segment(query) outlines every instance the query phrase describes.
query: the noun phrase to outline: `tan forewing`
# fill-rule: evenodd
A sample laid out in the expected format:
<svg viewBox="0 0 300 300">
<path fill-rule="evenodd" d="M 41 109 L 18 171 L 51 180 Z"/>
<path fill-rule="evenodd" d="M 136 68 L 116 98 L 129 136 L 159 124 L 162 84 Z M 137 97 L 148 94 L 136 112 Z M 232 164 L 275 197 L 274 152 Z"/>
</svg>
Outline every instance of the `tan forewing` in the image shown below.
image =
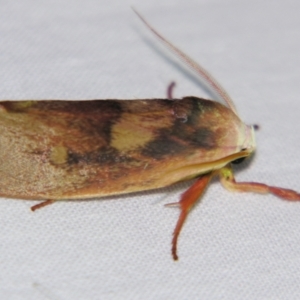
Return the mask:
<svg viewBox="0 0 300 300">
<path fill-rule="evenodd" d="M 100 100 L 78 101 L 13 101 L 1 102 L 0 123 L 1 136 L 0 141 L 0 196 L 35 199 L 73 199 L 124 193 L 162 187 L 187 178 L 195 176 L 217 167 L 220 161 L 227 157 L 240 151 L 240 132 L 244 125 L 228 108 L 216 102 L 192 97 L 187 97 L 181 100 Z"/>
</svg>

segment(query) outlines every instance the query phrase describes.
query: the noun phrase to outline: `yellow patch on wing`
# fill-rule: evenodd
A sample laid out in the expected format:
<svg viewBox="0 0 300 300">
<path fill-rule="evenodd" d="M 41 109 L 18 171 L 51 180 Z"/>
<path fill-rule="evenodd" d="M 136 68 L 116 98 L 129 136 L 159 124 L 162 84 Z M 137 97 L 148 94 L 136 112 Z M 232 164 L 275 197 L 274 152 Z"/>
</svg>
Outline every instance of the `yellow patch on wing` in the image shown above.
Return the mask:
<svg viewBox="0 0 300 300">
<path fill-rule="evenodd" d="M 50 160 L 53 164 L 57 165 L 66 163 L 68 158 L 68 152 L 66 147 L 62 146 L 55 146 L 53 147 L 52 147 L 50 155 Z"/>
<path fill-rule="evenodd" d="M 31 107 L 35 105 L 36 103 L 36 101 L 29 100 L 27 101 L 17 101 L 11 102 L 12 104 L 12 109 L 17 111 L 19 110 L 23 110 Z"/>
<path fill-rule="evenodd" d="M 166 116 L 162 116 L 162 112 L 152 112 L 150 113 L 135 114 L 131 113 L 123 113 L 121 119 L 117 123 L 112 126 L 111 131 L 111 137 L 112 137 L 110 145 L 114 148 L 120 151 L 126 151 L 135 149 L 139 147 L 143 147 L 147 143 L 154 139 L 157 129 L 166 128 L 172 125 L 172 118 L 167 118 Z"/>
</svg>

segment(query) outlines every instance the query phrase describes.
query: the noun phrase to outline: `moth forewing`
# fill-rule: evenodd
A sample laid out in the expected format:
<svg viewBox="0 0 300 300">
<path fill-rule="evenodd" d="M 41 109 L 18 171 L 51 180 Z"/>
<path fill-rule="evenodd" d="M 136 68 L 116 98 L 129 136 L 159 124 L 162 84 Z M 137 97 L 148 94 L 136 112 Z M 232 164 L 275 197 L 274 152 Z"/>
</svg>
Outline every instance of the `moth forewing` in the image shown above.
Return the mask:
<svg viewBox="0 0 300 300">
<path fill-rule="evenodd" d="M 248 129 L 230 109 L 219 103 L 193 97 L 187 97 L 180 100 L 105 100 L 83 101 L 13 101 L 1 103 L 2 109 L 0 121 L 0 129 L 2 133 L 0 137 L 2 156 L 0 175 L 0 192 L 2 196 L 17 198 L 36 199 L 75 199 L 97 197 L 159 188 L 221 168 L 230 162 L 234 157 L 246 156 L 246 144 L 252 144 Z M 18 156 L 18 160 L 12 159 Z"/>
</svg>

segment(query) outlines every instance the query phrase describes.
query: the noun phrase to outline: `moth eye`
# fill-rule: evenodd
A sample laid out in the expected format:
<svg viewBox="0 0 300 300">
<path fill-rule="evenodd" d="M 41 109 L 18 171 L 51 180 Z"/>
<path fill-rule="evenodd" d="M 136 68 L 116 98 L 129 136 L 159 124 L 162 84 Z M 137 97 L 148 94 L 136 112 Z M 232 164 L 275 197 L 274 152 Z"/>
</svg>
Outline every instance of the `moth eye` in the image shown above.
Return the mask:
<svg viewBox="0 0 300 300">
<path fill-rule="evenodd" d="M 246 157 L 241 157 L 243 158 L 239 158 L 231 162 L 231 163 L 235 164 L 239 164 L 243 162 L 244 161 Z"/>
</svg>

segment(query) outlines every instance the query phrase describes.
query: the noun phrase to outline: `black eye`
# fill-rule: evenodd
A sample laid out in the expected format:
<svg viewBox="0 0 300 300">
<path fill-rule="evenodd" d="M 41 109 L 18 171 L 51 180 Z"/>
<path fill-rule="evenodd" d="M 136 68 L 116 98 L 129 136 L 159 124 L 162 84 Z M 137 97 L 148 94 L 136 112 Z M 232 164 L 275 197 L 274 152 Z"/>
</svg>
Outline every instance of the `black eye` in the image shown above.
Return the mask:
<svg viewBox="0 0 300 300">
<path fill-rule="evenodd" d="M 231 163 L 235 164 L 239 164 L 243 162 L 244 161 L 246 157 L 241 157 L 243 158 L 239 158 L 231 162 Z"/>
</svg>

